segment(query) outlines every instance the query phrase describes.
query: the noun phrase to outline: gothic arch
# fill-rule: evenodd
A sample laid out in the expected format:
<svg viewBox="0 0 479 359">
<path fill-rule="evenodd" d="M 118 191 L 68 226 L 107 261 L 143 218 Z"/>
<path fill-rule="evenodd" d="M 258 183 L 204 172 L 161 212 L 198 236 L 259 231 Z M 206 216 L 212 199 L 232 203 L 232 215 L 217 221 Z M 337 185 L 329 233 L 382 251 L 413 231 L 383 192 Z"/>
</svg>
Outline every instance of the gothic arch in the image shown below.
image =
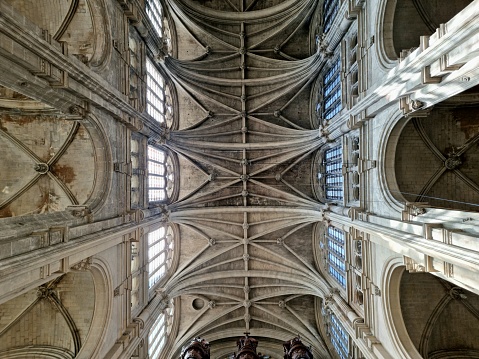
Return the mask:
<svg viewBox="0 0 479 359">
<path fill-rule="evenodd" d="M 144 252 L 143 250 L 146 266 L 149 260 L 147 252 L 148 248 L 148 234 L 163 227 L 165 228 L 165 235 L 168 241 L 169 230 L 174 238 L 171 238 L 173 244 L 172 257 L 166 259 L 167 269 L 163 276 L 156 282 L 153 285 L 149 290 L 148 300 L 151 300 L 155 294 L 154 288 L 162 288 L 175 273 L 179 265 L 180 257 L 181 238 L 180 237 L 181 233 L 178 225 L 171 222 L 165 222 L 160 220 L 151 223 L 146 227 L 144 229 L 142 241 L 145 245 Z"/>
<path fill-rule="evenodd" d="M 94 315 L 94 303 L 96 299 L 94 291 L 94 282 L 92 274 L 84 270 L 79 271 L 71 271 L 66 274 L 16 297 L 2 304 L 0 308 L 1 312 L 11 312 L 11 316 L 3 317 L 0 323 L 0 356 L 4 357 L 3 354 L 13 352 L 15 358 L 30 358 L 43 350 L 51 357 L 64 359 L 76 357 L 84 344 L 91 329 L 92 319 Z M 33 322 L 37 325 L 28 325 Z"/>
<path fill-rule="evenodd" d="M 385 320 L 389 335 L 398 353 L 401 354 L 401 359 L 422 359 L 422 357 L 414 346 L 408 333 L 401 313 L 400 292 L 400 286 L 402 274 L 406 270 L 401 257 L 395 257 L 386 262 L 382 275 L 381 281 L 384 295 L 382 295 L 382 305 L 384 310 Z"/>
<path fill-rule="evenodd" d="M 379 141 L 378 151 L 377 155 L 380 166 L 378 169 L 379 181 L 379 187 L 385 204 L 393 210 L 399 212 L 403 210 L 405 201 L 404 197 L 400 195 L 399 188 L 396 180 L 395 171 L 395 155 L 400 133 L 407 122 L 407 120 L 397 108 L 389 114 L 388 118 L 390 118 L 388 126 L 385 125 Z"/>
<path fill-rule="evenodd" d="M 446 352 L 452 357 L 478 358 L 479 348 L 476 335 L 479 329 L 479 296 L 461 288 L 432 274 L 421 272 L 417 273 L 411 270 L 402 272 L 399 292 L 401 308 L 401 314 L 408 333 L 415 347 L 421 356 L 426 359 L 443 357 Z M 463 356 L 465 352 L 469 354 Z"/>
<path fill-rule="evenodd" d="M 84 124 L 90 134 L 92 143 L 93 143 L 95 163 L 95 172 L 94 177 L 95 185 L 91 194 L 86 204 L 92 212 L 96 212 L 100 211 L 109 195 L 111 188 L 111 174 L 113 170 L 111 147 L 110 142 L 104 130 L 96 116 L 92 114 L 90 114 Z"/>
<path fill-rule="evenodd" d="M 397 0 L 381 1 L 378 9 L 376 25 L 376 34 L 378 41 L 378 59 L 380 64 L 387 69 L 394 67 L 397 63 L 397 56 L 395 52 L 392 36 L 393 30 L 394 12 Z"/>
<path fill-rule="evenodd" d="M 420 36 L 427 36 L 431 35 L 439 28 L 440 24 L 446 23 L 469 4 L 472 0 L 456 0 L 445 6 L 436 5 L 436 2 L 421 0 L 389 0 L 382 3 L 378 12 L 378 19 L 376 29 L 379 41 L 379 58 L 380 62 L 384 67 L 388 68 L 395 64 L 402 50 L 410 50 L 419 47 Z"/>
<path fill-rule="evenodd" d="M 103 69 L 109 62 L 112 50 L 111 27 L 108 12 L 105 4 L 105 0 L 86 0 L 89 2 L 89 6 L 91 10 L 91 15 L 93 26 L 95 39 L 93 53 L 89 61 L 89 64 L 94 70 L 99 71 Z"/>
<path fill-rule="evenodd" d="M 402 120 L 396 125 L 399 135 L 394 155 L 394 175 L 397 185 L 398 197 L 402 197 L 409 202 L 426 202 L 430 206 L 472 211 L 478 211 L 477 204 L 479 200 L 479 177 L 476 170 L 479 159 L 476 148 L 479 141 L 479 126 L 476 121 L 475 116 L 478 106 L 473 104 L 469 105 L 454 105 L 448 101 L 435 106 L 426 117 L 414 117 L 408 120 Z M 394 137 L 389 139 L 395 141 Z"/>
<path fill-rule="evenodd" d="M 69 206 L 83 205 L 94 211 L 99 210 L 109 192 L 111 165 L 111 156 L 108 141 L 93 115 L 82 121 L 71 121 L 54 109 L 32 108 L 25 113 L 18 115 L 14 113 L 2 115 L 0 133 L 3 145 L 5 173 L 12 173 L 2 177 L 2 191 L 0 207 L 3 217 L 12 217 L 33 214 L 45 214 L 63 211 Z M 27 134 L 29 130 L 38 135 L 32 139 Z M 20 176 L 23 181 L 15 181 L 15 176 Z M 40 192 L 40 201 L 37 197 Z"/>
<path fill-rule="evenodd" d="M 94 284 L 95 306 L 94 312 L 91 324 L 90 330 L 84 344 L 81 349 L 76 358 L 83 359 L 100 357 L 101 346 L 108 330 L 111 316 L 113 286 L 112 285 L 112 278 L 108 263 L 99 257 L 94 257 L 91 266 L 90 271 L 92 275 Z"/>
<path fill-rule="evenodd" d="M 170 7 L 166 6 L 164 8 L 163 6 L 164 16 L 163 25 L 171 43 L 171 54 L 168 54 L 174 58 L 178 58 L 178 40 L 176 27 L 175 22 L 170 11 Z"/>
<path fill-rule="evenodd" d="M 23 14 L 27 19 L 49 34 L 54 40 L 67 43 L 68 49 L 68 53 L 75 56 L 93 68 L 101 69 L 108 62 L 111 52 L 111 42 L 110 27 L 108 15 L 104 0 L 72 0 L 66 1 L 50 0 L 46 0 L 39 2 L 34 2 L 22 0 L 8 0 L 16 11 Z"/>
</svg>

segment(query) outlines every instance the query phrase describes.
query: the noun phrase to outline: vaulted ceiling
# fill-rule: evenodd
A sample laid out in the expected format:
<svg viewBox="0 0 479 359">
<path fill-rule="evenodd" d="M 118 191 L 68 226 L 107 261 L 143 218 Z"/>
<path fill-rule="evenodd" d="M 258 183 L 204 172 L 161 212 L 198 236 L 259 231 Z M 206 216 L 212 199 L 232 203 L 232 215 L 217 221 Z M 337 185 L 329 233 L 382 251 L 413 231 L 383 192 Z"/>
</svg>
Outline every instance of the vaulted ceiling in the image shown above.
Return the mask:
<svg viewBox="0 0 479 359">
<path fill-rule="evenodd" d="M 180 166 L 180 189 L 178 199 L 167 207 L 169 220 L 179 226 L 181 237 L 180 262 L 178 268 L 161 290 L 170 298 L 181 296 L 181 317 L 179 331 L 173 348 L 176 352 L 194 336 L 203 336 L 212 343 L 213 357 L 219 358 L 233 352 L 236 338 L 247 332 L 259 339 L 259 351 L 275 358 L 282 356 L 282 342 L 299 333 L 305 342 L 312 344 L 318 357 L 330 357 L 318 329 L 319 314 L 315 297 L 324 296 L 328 286 L 318 270 L 314 249 L 316 225 L 322 220 L 321 203 L 314 195 L 314 155 L 324 142 L 315 124 L 314 107 L 316 98 L 314 92 L 316 76 L 326 60 L 315 47 L 314 28 L 318 9 L 316 1 L 243 0 L 193 1 L 167 1 L 175 26 L 170 26 L 178 39 L 178 57 L 166 57 L 160 64 L 174 82 L 180 106 L 177 127 L 172 129 L 158 142 L 178 155 Z"/>
</svg>

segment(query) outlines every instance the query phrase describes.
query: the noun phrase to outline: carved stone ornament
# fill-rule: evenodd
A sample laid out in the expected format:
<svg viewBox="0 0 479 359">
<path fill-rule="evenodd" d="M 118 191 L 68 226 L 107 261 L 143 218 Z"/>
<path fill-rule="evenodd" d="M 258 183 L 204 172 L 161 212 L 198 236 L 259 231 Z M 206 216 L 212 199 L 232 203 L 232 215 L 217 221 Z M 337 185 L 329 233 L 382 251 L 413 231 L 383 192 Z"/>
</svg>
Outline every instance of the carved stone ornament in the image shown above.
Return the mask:
<svg viewBox="0 0 479 359">
<path fill-rule="evenodd" d="M 284 352 L 284 359 L 313 359 L 312 349 L 303 344 L 299 336 L 298 336 L 288 341 L 283 344 Z"/>
<path fill-rule="evenodd" d="M 83 112 L 81 107 L 77 105 L 73 105 L 69 107 L 69 113 L 74 116 L 82 116 Z"/>
<path fill-rule="evenodd" d="M 249 333 L 245 333 L 245 336 L 239 339 L 238 339 L 237 343 L 238 349 L 238 354 L 235 354 L 235 359 L 260 359 L 260 356 L 257 354 L 256 349 L 258 345 L 258 341 L 254 338 L 248 336 Z"/>
<path fill-rule="evenodd" d="M 183 347 L 180 358 L 183 359 L 210 359 L 210 346 L 209 342 L 204 339 L 197 337 L 192 340 L 187 346 Z"/>
<path fill-rule="evenodd" d="M 67 206 L 66 210 L 70 211 L 70 212 L 73 216 L 78 218 L 85 217 L 91 214 L 91 213 L 90 209 L 86 206 L 82 205 L 69 205 L 71 206 Z"/>
<path fill-rule="evenodd" d="M 214 301 L 209 301 L 208 303 L 208 307 L 211 309 L 215 308 L 216 306 L 216 302 Z"/>
<path fill-rule="evenodd" d="M 449 170 L 453 170 L 458 168 L 462 164 L 462 160 L 461 159 L 457 154 L 453 153 L 449 153 L 448 156 L 448 158 L 446 159 L 444 164 L 447 169 Z"/>
<path fill-rule="evenodd" d="M 89 257 L 77 263 L 72 266 L 71 267 L 72 270 L 82 271 L 86 271 L 91 269 L 92 261 L 93 263 L 92 257 Z"/>
<path fill-rule="evenodd" d="M 34 165 L 34 170 L 39 173 L 41 174 L 45 174 L 49 171 L 49 167 L 48 164 L 44 163 L 38 163 Z"/>
</svg>

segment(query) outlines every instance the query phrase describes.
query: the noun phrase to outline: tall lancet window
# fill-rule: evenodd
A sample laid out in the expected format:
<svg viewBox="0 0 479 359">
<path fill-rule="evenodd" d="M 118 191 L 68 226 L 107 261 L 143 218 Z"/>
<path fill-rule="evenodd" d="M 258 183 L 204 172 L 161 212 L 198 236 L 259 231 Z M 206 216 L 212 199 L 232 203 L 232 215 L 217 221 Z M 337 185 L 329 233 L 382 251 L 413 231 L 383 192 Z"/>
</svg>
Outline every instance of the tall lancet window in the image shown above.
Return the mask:
<svg viewBox="0 0 479 359">
<path fill-rule="evenodd" d="M 151 289 L 166 273 L 171 266 L 173 256 L 174 244 L 174 233 L 171 227 L 167 226 L 163 226 L 147 234 L 148 236 L 148 288 Z"/>
<path fill-rule="evenodd" d="M 346 256 L 345 235 L 344 231 L 332 226 L 328 226 L 326 235 L 327 247 L 327 260 L 328 272 L 334 279 L 342 288 L 346 288 L 347 281 L 346 278 L 346 263 L 345 265 Z"/>
<path fill-rule="evenodd" d="M 341 60 L 339 56 L 338 57 L 324 75 L 323 79 L 321 107 L 322 107 L 322 116 L 323 120 L 329 121 L 340 112 L 342 108 L 341 89 L 341 75 L 340 77 Z"/>
<path fill-rule="evenodd" d="M 169 127 L 172 117 L 172 111 L 171 98 L 164 78 L 158 70 L 153 62 L 148 58 L 147 61 L 147 112 L 151 117 L 162 125 Z"/>
<path fill-rule="evenodd" d="M 160 37 L 163 37 L 163 10 L 160 4 L 159 0 L 147 0 L 146 5 L 146 10 L 148 17 L 150 20 L 155 30 Z"/>
<path fill-rule="evenodd" d="M 166 309 L 160 314 L 150 330 L 148 337 L 148 355 L 150 359 L 158 359 L 166 343 L 167 338 L 169 333 L 170 333 L 173 322 L 173 316 L 174 312 L 173 301 L 171 301 L 170 306 Z"/>
<path fill-rule="evenodd" d="M 332 344 L 341 359 L 349 359 L 349 335 L 335 315 L 331 313 L 329 320 L 329 331 L 330 337 Z"/>
<path fill-rule="evenodd" d="M 325 33 L 329 31 L 337 13 L 339 9 L 339 0 L 325 0 L 323 6 L 323 32 Z"/>
<path fill-rule="evenodd" d="M 344 191 L 343 186 L 342 161 L 342 147 L 343 146 L 339 145 L 332 148 L 326 150 L 324 153 L 323 166 L 324 172 L 320 175 L 324 177 L 323 181 L 324 185 L 324 193 L 327 200 L 331 200 L 338 201 L 343 199 L 343 195 Z"/>
</svg>

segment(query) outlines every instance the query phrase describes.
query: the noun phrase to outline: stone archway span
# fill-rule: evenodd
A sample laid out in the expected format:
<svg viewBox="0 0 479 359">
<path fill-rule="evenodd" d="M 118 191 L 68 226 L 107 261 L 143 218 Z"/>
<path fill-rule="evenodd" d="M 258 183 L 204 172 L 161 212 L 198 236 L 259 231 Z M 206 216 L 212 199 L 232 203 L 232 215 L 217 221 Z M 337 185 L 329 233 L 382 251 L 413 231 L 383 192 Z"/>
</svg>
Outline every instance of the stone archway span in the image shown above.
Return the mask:
<svg viewBox="0 0 479 359">
<path fill-rule="evenodd" d="M 388 124 L 383 126 L 383 130 L 380 136 L 377 155 L 379 166 L 378 170 L 379 180 L 379 187 L 385 205 L 386 205 L 394 211 L 401 212 L 404 208 L 404 204 L 406 201 L 400 193 L 395 174 L 395 152 L 400 135 L 402 130 L 408 121 L 398 109 L 395 109 L 388 117 L 389 119 Z"/>
<path fill-rule="evenodd" d="M 87 121 L 83 121 L 83 124 L 89 133 L 93 144 L 95 161 L 94 182 L 94 187 L 92 192 L 85 204 L 93 213 L 100 211 L 109 195 L 111 190 L 111 174 L 113 171 L 113 166 L 111 148 L 110 142 L 99 120 L 92 114 L 90 114 Z"/>
<path fill-rule="evenodd" d="M 398 61 L 394 48 L 392 33 L 393 29 L 394 12 L 396 6 L 397 0 L 381 1 L 376 12 L 376 37 L 378 41 L 377 51 L 379 64 L 385 69 L 390 69 L 397 65 Z"/>
<path fill-rule="evenodd" d="M 167 23 L 167 30 L 169 33 L 169 39 L 171 42 L 171 52 L 170 56 L 175 57 L 173 58 L 178 58 L 178 43 L 177 32 L 175 22 L 168 6 L 164 6 L 163 8 L 164 14 L 164 19 Z"/>
<path fill-rule="evenodd" d="M 83 345 L 76 358 L 81 359 L 100 358 L 103 342 L 108 330 L 112 312 L 112 299 L 113 288 L 111 271 L 107 262 L 100 257 L 97 256 L 93 258 L 90 269 L 93 278 L 94 286 L 95 306 L 90 330 Z"/>
<path fill-rule="evenodd" d="M 26 348 L 20 348 L 10 349 L 6 352 L 0 352 L 0 357 L 4 359 L 25 359 L 34 357 L 36 359 L 74 359 L 74 354 L 67 350 L 59 348 L 48 346 L 34 345 L 36 346 L 30 346 Z"/>
<path fill-rule="evenodd" d="M 111 24 L 105 2 L 105 0 L 87 0 L 91 11 L 91 15 L 94 31 L 95 42 L 92 56 L 88 64 L 96 71 L 100 71 L 109 63 L 112 51 Z"/>
<path fill-rule="evenodd" d="M 422 356 L 418 352 L 408 334 L 402 315 L 400 299 L 400 290 L 401 278 L 405 268 L 401 257 L 395 257 L 387 261 L 383 267 L 382 276 L 381 281 L 384 295 L 381 296 L 385 321 L 389 335 L 396 351 L 401 356 L 397 359 L 422 359 Z"/>
</svg>

